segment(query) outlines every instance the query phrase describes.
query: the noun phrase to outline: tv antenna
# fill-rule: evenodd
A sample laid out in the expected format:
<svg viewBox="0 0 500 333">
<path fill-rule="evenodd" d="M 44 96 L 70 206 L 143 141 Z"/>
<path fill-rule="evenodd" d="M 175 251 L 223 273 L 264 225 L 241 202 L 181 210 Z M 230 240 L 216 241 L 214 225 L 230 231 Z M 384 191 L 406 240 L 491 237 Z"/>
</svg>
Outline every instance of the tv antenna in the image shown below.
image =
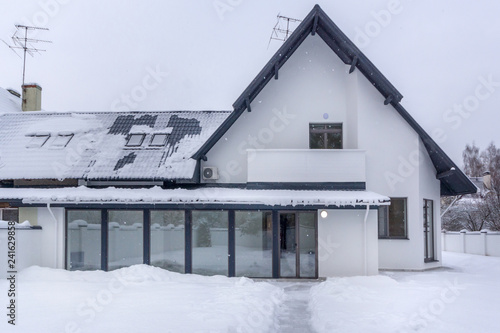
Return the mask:
<svg viewBox="0 0 500 333">
<path fill-rule="evenodd" d="M 47 28 L 30 26 L 20 25 L 15 25 L 17 31 L 12 35 L 13 44 L 15 45 L 11 46 L 4 42 L 10 48 L 20 57 L 15 50 L 18 49 L 23 49 L 23 77 L 22 84 L 25 85 L 26 53 L 32 56 L 36 53 L 44 52 L 47 50 L 37 48 L 32 44 L 39 43 L 52 43 L 51 41 L 38 39 L 28 38 L 28 30 L 50 30 Z"/>
<path fill-rule="evenodd" d="M 286 41 L 296 27 L 295 25 L 303 21 L 301 20 L 283 16 L 279 14 L 277 16 L 277 22 L 274 27 L 269 41 L 268 46 L 272 40 L 278 40 L 284 42 Z"/>
</svg>

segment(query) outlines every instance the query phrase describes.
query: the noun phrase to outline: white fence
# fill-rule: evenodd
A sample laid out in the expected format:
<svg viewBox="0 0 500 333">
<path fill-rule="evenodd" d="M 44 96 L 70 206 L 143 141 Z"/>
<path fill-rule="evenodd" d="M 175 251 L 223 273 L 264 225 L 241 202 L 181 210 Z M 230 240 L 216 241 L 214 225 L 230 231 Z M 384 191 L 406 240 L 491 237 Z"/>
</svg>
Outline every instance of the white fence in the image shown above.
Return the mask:
<svg viewBox="0 0 500 333">
<path fill-rule="evenodd" d="M 480 255 L 500 257 L 500 232 L 493 232 L 485 230 L 479 232 L 471 232 L 467 231 L 455 232 L 442 232 L 442 247 L 443 251 L 447 251 Z"/>
</svg>

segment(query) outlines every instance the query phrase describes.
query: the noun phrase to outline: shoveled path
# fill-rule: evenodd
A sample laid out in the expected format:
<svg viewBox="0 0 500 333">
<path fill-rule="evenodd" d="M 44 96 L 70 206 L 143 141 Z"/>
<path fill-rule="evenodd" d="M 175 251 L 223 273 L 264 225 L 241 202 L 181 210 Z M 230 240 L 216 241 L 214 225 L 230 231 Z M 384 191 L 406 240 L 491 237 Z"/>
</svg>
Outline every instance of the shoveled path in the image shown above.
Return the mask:
<svg viewBox="0 0 500 333">
<path fill-rule="evenodd" d="M 285 292 L 285 298 L 283 303 L 278 312 L 278 318 L 280 329 L 278 332 L 289 333 L 305 333 L 314 332 L 310 324 L 311 315 L 308 309 L 309 293 L 310 289 L 320 282 L 282 282 L 274 281 L 273 284 L 282 288 Z"/>
</svg>

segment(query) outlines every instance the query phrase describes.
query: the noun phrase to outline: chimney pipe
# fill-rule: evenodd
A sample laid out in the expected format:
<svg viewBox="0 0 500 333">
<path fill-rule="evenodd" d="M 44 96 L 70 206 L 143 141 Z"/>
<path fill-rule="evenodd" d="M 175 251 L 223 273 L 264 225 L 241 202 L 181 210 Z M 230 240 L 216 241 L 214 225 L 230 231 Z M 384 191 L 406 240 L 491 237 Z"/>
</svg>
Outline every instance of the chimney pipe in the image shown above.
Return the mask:
<svg viewBox="0 0 500 333">
<path fill-rule="evenodd" d="M 41 111 L 41 95 L 42 89 L 39 85 L 35 83 L 36 84 L 26 84 L 22 86 L 22 111 Z"/>
<path fill-rule="evenodd" d="M 491 181 L 491 175 L 489 171 L 486 171 L 483 175 L 483 186 L 488 190 L 492 190 Z"/>
</svg>

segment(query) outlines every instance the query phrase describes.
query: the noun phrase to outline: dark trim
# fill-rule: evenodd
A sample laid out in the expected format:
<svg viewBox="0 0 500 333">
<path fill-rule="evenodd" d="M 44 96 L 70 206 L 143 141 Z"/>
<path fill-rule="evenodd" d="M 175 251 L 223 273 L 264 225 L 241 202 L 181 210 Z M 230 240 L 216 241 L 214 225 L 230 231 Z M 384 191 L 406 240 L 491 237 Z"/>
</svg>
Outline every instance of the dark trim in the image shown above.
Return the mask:
<svg viewBox="0 0 500 333">
<path fill-rule="evenodd" d="M 190 210 L 185 210 L 185 265 L 185 273 L 192 273 L 192 211 Z"/>
<path fill-rule="evenodd" d="M 65 209 L 64 214 L 65 218 L 64 227 L 64 267 L 67 271 L 69 269 L 68 266 L 68 220 L 68 214 L 69 210 Z M 101 267 L 102 265 L 102 251 L 101 253 Z M 102 238 L 101 241 L 102 243 Z"/>
<path fill-rule="evenodd" d="M 104 271 L 108 271 L 108 212 L 106 209 L 102 209 L 101 212 L 101 269 Z"/>
<path fill-rule="evenodd" d="M 292 190 L 366 190 L 366 182 L 322 182 L 312 183 L 290 182 L 251 182 L 247 184 L 247 188 L 250 189 L 260 190 L 265 189 L 278 189 L 283 190 L 287 189 Z"/>
<path fill-rule="evenodd" d="M 272 251 L 272 278 L 279 278 L 280 274 L 280 248 L 279 225 L 279 210 L 272 210 L 272 237 L 273 241 L 272 242 L 273 246 Z"/>
<path fill-rule="evenodd" d="M 144 209 L 143 212 L 143 263 L 149 265 L 150 265 L 150 257 L 151 249 L 150 244 L 151 234 L 150 230 L 151 225 L 150 210 L 148 209 Z"/>
<path fill-rule="evenodd" d="M 235 258 L 236 254 L 235 247 L 235 210 L 229 210 L 228 213 L 228 276 L 230 277 L 234 277 L 235 275 Z"/>
</svg>

